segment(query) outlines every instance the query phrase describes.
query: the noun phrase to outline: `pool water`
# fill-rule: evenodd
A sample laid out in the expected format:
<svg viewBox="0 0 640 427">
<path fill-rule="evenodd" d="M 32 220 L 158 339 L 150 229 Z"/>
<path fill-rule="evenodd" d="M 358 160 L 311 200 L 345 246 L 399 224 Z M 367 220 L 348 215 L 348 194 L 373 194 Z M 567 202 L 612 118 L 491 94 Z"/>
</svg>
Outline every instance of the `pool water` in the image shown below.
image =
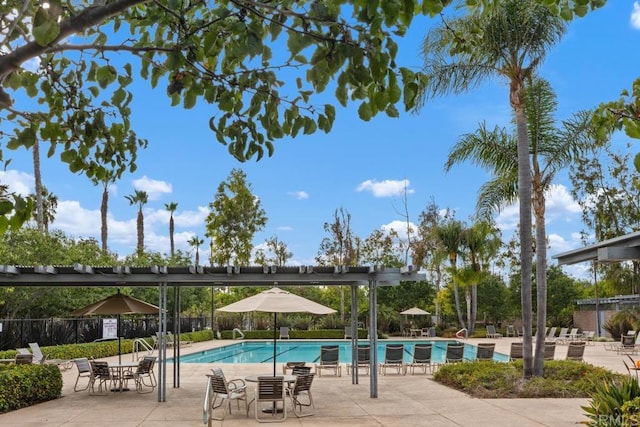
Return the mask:
<svg viewBox="0 0 640 427">
<path fill-rule="evenodd" d="M 244 341 L 238 343 L 186 355 L 179 358 L 182 363 L 262 363 L 273 362 L 274 346 L 273 341 Z M 277 362 L 283 362 L 304 361 L 310 363 L 318 362 L 320 355 L 320 346 L 325 345 L 339 345 L 339 359 L 341 363 L 350 363 L 352 359 L 351 352 L 351 342 L 343 340 L 333 341 L 312 341 L 278 340 L 276 344 L 276 356 Z M 432 361 L 436 363 L 444 363 L 447 342 L 455 343 L 457 341 L 445 341 L 439 340 L 435 341 L 423 340 L 401 341 L 384 340 L 378 342 L 378 361 L 384 360 L 385 348 L 386 344 L 404 344 L 404 362 L 411 362 L 415 343 L 432 343 Z M 465 344 L 464 355 L 464 360 L 474 360 L 476 355 L 476 346 Z M 508 361 L 508 356 L 504 354 L 494 353 L 494 361 Z M 360 345 L 368 344 L 368 341 L 359 341 Z"/>
</svg>

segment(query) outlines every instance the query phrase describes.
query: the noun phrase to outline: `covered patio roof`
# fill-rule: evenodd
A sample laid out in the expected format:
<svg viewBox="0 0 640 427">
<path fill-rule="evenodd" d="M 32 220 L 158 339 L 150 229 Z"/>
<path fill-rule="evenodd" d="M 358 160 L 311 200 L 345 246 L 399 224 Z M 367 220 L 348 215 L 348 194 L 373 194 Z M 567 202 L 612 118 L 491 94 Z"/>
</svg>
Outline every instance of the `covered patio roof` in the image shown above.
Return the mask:
<svg viewBox="0 0 640 427">
<path fill-rule="evenodd" d="M 613 262 L 640 259 L 640 232 L 635 232 L 626 235 L 602 241 L 588 246 L 558 254 L 552 256 L 553 259 L 557 259 L 559 265 L 566 265 L 589 261 L 595 261 L 599 263 Z"/>
</svg>

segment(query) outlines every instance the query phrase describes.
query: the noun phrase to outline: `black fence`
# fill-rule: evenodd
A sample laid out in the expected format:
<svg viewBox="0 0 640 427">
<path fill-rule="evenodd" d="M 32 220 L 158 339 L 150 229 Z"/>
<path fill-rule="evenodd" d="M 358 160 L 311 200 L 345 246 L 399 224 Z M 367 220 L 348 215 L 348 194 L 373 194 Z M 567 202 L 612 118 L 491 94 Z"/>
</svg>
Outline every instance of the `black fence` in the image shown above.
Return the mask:
<svg viewBox="0 0 640 427">
<path fill-rule="evenodd" d="M 6 350 L 27 347 L 29 342 L 36 342 L 41 346 L 84 343 L 98 340 L 103 338 L 103 318 L 79 318 L 75 319 L 61 318 L 50 318 L 48 319 L 0 319 L 0 350 Z M 148 316 L 150 317 L 120 318 L 120 337 L 125 338 L 141 338 L 153 336 L 159 330 L 158 317 Z M 202 330 L 209 326 L 210 318 L 204 317 L 189 317 L 180 319 L 180 329 L 182 333 Z M 167 319 L 167 331 L 176 331 L 173 319 Z M 111 319 L 116 317 L 107 317 Z"/>
</svg>

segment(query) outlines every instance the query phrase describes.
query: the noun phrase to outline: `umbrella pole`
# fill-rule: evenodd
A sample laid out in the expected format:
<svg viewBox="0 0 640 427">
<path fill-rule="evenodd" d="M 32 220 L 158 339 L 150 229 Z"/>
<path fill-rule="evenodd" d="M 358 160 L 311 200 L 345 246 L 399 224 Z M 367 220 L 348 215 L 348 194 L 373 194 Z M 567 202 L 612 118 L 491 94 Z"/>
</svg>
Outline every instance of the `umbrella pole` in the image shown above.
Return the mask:
<svg viewBox="0 0 640 427">
<path fill-rule="evenodd" d="M 121 333 L 120 329 L 121 327 L 120 325 L 121 321 L 121 317 L 119 313 L 117 316 L 117 324 L 118 344 L 118 350 L 119 362 L 120 366 L 122 364 L 121 357 Z"/>
<path fill-rule="evenodd" d="M 278 313 L 274 312 L 274 320 L 273 339 L 274 343 L 273 358 L 273 375 L 275 378 L 276 374 L 276 354 L 277 356 L 276 349 L 276 344 L 277 340 L 276 329 L 277 314 Z"/>
</svg>

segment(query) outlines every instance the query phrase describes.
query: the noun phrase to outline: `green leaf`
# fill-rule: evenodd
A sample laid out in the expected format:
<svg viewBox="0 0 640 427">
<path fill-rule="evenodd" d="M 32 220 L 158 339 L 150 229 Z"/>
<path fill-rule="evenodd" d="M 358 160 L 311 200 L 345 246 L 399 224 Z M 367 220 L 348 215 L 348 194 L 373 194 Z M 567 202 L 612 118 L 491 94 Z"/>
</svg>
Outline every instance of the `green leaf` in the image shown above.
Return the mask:
<svg viewBox="0 0 640 427">
<path fill-rule="evenodd" d="M 8 200 L 4 199 L 0 199 L 0 215 L 5 215 L 10 213 L 13 209 L 13 203 Z"/>
<path fill-rule="evenodd" d="M 184 108 L 186 109 L 190 109 L 194 107 L 196 103 L 197 98 L 197 94 L 195 90 L 190 90 L 186 92 L 184 99 Z"/>
<path fill-rule="evenodd" d="M 372 111 L 371 107 L 368 102 L 363 102 L 358 109 L 359 118 L 365 121 L 369 121 L 372 117 Z"/>
<path fill-rule="evenodd" d="M 37 44 L 41 46 L 47 46 L 59 36 L 60 32 L 60 28 L 56 16 L 50 16 L 48 9 L 39 8 L 34 18 L 34 24 L 32 33 Z"/>
<path fill-rule="evenodd" d="M 394 105 L 390 105 L 386 108 L 386 112 L 387 116 L 395 118 L 399 117 L 399 113 L 397 109 Z"/>
</svg>

